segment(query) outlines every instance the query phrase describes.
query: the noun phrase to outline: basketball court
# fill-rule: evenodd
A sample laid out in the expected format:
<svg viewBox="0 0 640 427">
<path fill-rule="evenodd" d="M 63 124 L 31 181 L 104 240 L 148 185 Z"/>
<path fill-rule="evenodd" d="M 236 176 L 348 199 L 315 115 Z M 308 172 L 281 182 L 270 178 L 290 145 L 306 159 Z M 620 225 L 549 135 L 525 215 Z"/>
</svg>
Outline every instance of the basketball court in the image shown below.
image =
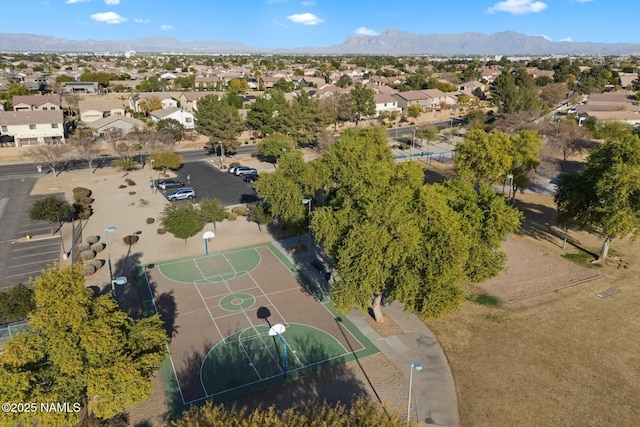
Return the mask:
<svg viewBox="0 0 640 427">
<path fill-rule="evenodd" d="M 161 369 L 170 407 L 174 413 L 190 404 L 209 399 L 219 402 L 226 401 L 379 352 L 350 321 L 336 312 L 330 301 L 316 290 L 307 288 L 310 284 L 272 243 L 150 265 L 140 269 L 139 284 L 144 306 L 148 313 L 159 312 L 171 338 L 169 346 L 170 356 Z"/>
</svg>

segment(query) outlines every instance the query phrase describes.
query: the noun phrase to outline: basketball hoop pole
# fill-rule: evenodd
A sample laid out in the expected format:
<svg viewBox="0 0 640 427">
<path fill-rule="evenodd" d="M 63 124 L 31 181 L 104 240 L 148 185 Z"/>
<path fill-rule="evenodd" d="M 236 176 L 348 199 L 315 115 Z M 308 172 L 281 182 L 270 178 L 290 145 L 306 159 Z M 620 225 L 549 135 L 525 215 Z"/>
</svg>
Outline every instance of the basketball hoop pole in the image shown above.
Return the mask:
<svg viewBox="0 0 640 427">
<path fill-rule="evenodd" d="M 281 334 L 285 332 L 286 328 L 283 324 L 274 324 L 269 330 L 269 336 L 278 336 L 282 343 L 283 347 L 283 361 L 284 379 L 288 378 L 287 377 L 287 346 L 285 341 Z"/>
</svg>

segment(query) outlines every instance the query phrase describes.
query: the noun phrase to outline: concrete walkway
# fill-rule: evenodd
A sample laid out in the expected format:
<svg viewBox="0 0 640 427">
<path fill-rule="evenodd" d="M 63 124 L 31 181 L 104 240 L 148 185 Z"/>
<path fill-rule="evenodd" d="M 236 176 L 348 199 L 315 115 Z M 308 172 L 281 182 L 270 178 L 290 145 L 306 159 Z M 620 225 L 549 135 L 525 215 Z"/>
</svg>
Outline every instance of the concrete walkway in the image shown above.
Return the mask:
<svg viewBox="0 0 640 427">
<path fill-rule="evenodd" d="M 454 380 L 447 360 L 435 336 L 418 317 L 405 311 L 402 303 L 395 301 L 383 307 L 383 314 L 398 325 L 403 333 L 383 338 L 365 321 L 368 314 L 358 310 L 353 310 L 346 315 L 405 376 L 408 385 L 412 364 L 421 364 L 422 371 L 413 371 L 411 410 L 411 417 L 418 422 L 419 427 L 436 426 L 458 427 L 458 413 L 457 398 Z M 293 255 L 287 248 L 297 244 L 296 238 L 273 242 L 296 266 L 303 274 L 318 286 L 325 289 L 327 285 L 323 275 L 309 264 L 309 254 L 306 252 Z M 326 264 L 323 254 L 316 252 L 315 243 L 311 242 L 314 251 L 311 255 L 313 259 L 320 259 Z M 309 239 L 306 233 L 301 240 L 305 245 Z"/>
</svg>

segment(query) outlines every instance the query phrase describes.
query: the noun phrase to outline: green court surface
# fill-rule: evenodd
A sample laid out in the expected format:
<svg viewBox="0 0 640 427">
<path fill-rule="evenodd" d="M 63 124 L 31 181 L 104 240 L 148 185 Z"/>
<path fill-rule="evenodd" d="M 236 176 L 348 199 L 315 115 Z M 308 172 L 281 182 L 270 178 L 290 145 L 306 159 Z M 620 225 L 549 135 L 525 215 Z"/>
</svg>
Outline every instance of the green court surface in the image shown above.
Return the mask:
<svg viewBox="0 0 640 427">
<path fill-rule="evenodd" d="M 199 404 L 212 398 L 214 402 L 224 402 L 334 367 L 378 352 L 377 348 L 345 317 L 336 311 L 329 299 L 303 275 L 275 245 L 269 243 L 209 255 L 162 262 L 138 269 L 138 280 L 143 306 L 147 314 L 160 313 L 172 336 L 169 347 L 170 356 L 160 369 L 171 413 L 177 414 L 191 404 Z M 275 324 L 285 325 L 286 330 L 279 336 L 269 336 L 269 327 Z"/>
</svg>

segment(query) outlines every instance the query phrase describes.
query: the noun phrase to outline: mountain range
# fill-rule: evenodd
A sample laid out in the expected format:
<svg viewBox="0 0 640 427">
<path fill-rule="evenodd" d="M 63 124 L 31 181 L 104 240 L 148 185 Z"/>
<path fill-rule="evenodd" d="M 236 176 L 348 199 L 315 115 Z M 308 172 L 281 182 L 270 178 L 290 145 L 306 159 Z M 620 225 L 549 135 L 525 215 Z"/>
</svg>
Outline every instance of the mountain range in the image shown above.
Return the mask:
<svg viewBox="0 0 640 427">
<path fill-rule="evenodd" d="M 339 55 L 352 54 L 375 55 L 444 55 L 448 56 L 477 55 L 621 55 L 640 53 L 640 43 L 553 42 L 542 36 L 533 36 L 511 31 L 500 32 L 487 35 L 480 33 L 432 34 L 416 34 L 395 29 L 389 29 L 376 36 L 350 36 L 342 44 L 325 47 L 291 48 L 269 48 L 252 46 L 241 42 L 213 40 L 195 41 L 183 41 L 163 35 L 127 40 L 75 40 L 30 34 L 0 33 L 0 51 L 39 52 L 116 52 L 133 51 L 144 53 L 234 54 L 330 54 Z"/>
</svg>

